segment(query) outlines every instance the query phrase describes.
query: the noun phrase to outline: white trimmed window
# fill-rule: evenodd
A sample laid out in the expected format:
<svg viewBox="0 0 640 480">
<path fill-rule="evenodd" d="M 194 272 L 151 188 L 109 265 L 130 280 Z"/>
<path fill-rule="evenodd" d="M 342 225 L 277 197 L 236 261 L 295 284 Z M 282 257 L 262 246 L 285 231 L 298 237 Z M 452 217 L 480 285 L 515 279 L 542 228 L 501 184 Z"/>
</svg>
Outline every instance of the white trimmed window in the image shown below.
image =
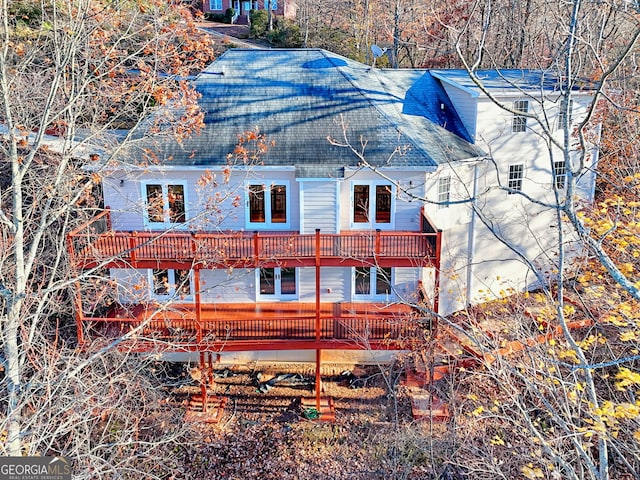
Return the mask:
<svg viewBox="0 0 640 480">
<path fill-rule="evenodd" d="M 191 270 L 159 269 L 151 269 L 149 272 L 149 283 L 151 290 L 151 296 L 156 299 L 164 300 L 173 299 L 179 299 L 183 300 L 192 295 Z"/>
<path fill-rule="evenodd" d="M 289 228 L 290 222 L 290 199 L 289 186 L 288 182 L 279 181 L 264 183 L 249 183 L 246 188 L 247 196 L 247 207 L 246 222 L 248 227 L 257 229 L 272 228 L 280 229 Z"/>
<path fill-rule="evenodd" d="M 515 164 L 509 166 L 508 187 L 509 189 L 517 191 L 522 191 L 522 182 L 523 178 L 524 168 L 523 164 Z M 508 191 L 509 194 L 513 193 L 512 191 Z"/>
<path fill-rule="evenodd" d="M 438 208 L 441 209 L 448 208 L 449 206 L 448 202 L 450 201 L 451 187 L 451 177 L 447 176 L 439 179 L 438 184 Z"/>
<path fill-rule="evenodd" d="M 388 299 L 392 293 L 391 284 L 392 286 L 392 269 L 385 267 L 355 267 L 353 270 L 353 297 L 356 299 Z"/>
<path fill-rule="evenodd" d="M 569 126 L 572 122 L 573 110 L 573 100 L 569 100 L 566 113 L 563 108 L 563 104 L 561 102 L 558 116 L 556 129 L 561 131 L 564 127 L 566 117 L 567 118 L 566 114 L 568 112 Z"/>
<path fill-rule="evenodd" d="M 182 182 L 162 183 L 164 182 L 144 182 L 142 185 L 142 191 L 144 203 L 144 209 L 145 225 L 153 227 L 164 227 L 176 224 L 183 224 L 187 221 L 186 208 L 186 183 Z"/>
<path fill-rule="evenodd" d="M 525 132 L 527 124 L 527 116 L 516 113 L 514 112 L 512 120 L 512 132 L 515 133 Z M 520 112 L 524 114 L 528 113 L 529 107 L 529 100 L 516 100 L 513 105 L 513 110 L 516 112 Z"/>
<path fill-rule="evenodd" d="M 222 10 L 222 0 L 209 0 L 209 10 L 213 11 L 216 10 Z"/>
<path fill-rule="evenodd" d="M 283 300 L 296 299 L 298 295 L 298 277 L 296 268 L 272 267 L 274 268 L 260 268 L 256 270 L 257 277 L 256 281 L 258 288 L 258 298 L 262 300 L 274 300 L 279 299 Z"/>
<path fill-rule="evenodd" d="M 553 165 L 554 173 L 554 184 L 556 189 L 560 190 L 565 188 L 566 184 L 566 165 L 564 161 L 554 161 Z"/>
<path fill-rule="evenodd" d="M 395 187 L 391 184 L 384 184 L 373 182 L 354 183 L 352 185 L 352 207 L 351 218 L 352 228 L 365 228 L 369 227 L 382 228 L 388 228 L 392 226 L 393 220 L 393 214 L 395 206 Z"/>
</svg>

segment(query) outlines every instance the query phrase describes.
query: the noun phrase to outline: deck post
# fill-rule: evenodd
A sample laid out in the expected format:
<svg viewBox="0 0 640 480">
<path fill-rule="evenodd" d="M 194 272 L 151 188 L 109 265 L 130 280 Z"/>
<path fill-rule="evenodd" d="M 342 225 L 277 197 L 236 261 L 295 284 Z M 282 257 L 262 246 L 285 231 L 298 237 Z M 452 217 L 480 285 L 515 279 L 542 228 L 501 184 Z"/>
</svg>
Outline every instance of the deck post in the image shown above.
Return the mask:
<svg viewBox="0 0 640 480">
<path fill-rule="evenodd" d="M 259 264 L 259 232 L 254 230 L 253 234 L 254 252 L 254 259 L 255 267 L 258 268 Z"/>
<path fill-rule="evenodd" d="M 75 313 L 77 332 L 77 337 L 78 345 L 82 347 L 85 341 L 84 337 L 83 326 L 84 315 L 83 312 L 82 307 L 81 286 L 79 281 L 76 281 L 74 287 L 74 293 Z"/>
<path fill-rule="evenodd" d="M 432 323 L 432 327 L 434 334 L 437 332 L 437 316 L 439 308 L 440 286 L 441 255 L 442 241 L 442 230 L 438 229 L 436 235 L 435 269 L 434 289 L 434 293 L 433 308 L 435 313 L 434 318 Z"/>
<path fill-rule="evenodd" d="M 76 280 L 74 283 L 73 291 L 73 295 L 75 310 L 75 315 L 78 345 L 82 346 L 84 344 L 83 323 L 83 313 L 82 306 L 81 287 L 80 282 Z M 67 235 L 67 249 L 70 260 L 71 258 L 72 267 L 75 273 L 77 261 L 73 242 L 73 238 L 71 235 Z"/>
<path fill-rule="evenodd" d="M 315 264 L 316 310 L 316 323 L 315 327 L 316 333 L 316 342 L 319 342 L 321 337 L 320 298 L 320 228 L 315 228 Z M 321 405 L 321 380 L 320 372 L 321 350 L 316 348 L 316 370 L 315 374 L 316 402 L 316 409 L 318 413 L 320 413 Z"/>
<path fill-rule="evenodd" d="M 376 229 L 375 248 L 375 255 L 380 255 L 381 239 L 381 229 L 379 228 Z"/>
<path fill-rule="evenodd" d="M 320 340 L 321 323 L 320 314 L 320 229 L 316 227 L 315 234 L 315 277 L 316 299 L 315 332 L 316 341 L 319 342 Z"/>
<path fill-rule="evenodd" d="M 129 237 L 129 244 L 131 263 L 134 268 L 137 268 L 137 261 L 136 254 L 135 249 L 136 251 L 137 242 L 136 238 L 138 234 L 136 230 Z"/>
<path fill-rule="evenodd" d="M 316 409 L 319 414 L 321 410 L 321 376 L 320 372 L 321 356 L 321 349 L 316 349 L 316 364 L 315 381 L 316 393 L 315 391 Z"/>
<path fill-rule="evenodd" d="M 199 344 L 203 341 L 201 318 L 201 296 L 200 289 L 201 291 L 200 272 L 200 268 L 196 267 L 194 270 L 194 283 L 195 295 L 194 293 L 195 301 L 195 308 L 197 332 L 197 341 Z"/>
<path fill-rule="evenodd" d="M 206 414 L 207 408 L 207 376 L 206 367 L 205 352 L 201 351 L 199 353 L 199 360 L 201 372 L 200 380 L 201 384 L 202 404 L 202 412 Z"/>
<path fill-rule="evenodd" d="M 107 206 L 105 207 L 106 215 L 106 229 L 107 231 L 111 231 L 112 229 L 111 210 L 109 206 Z"/>
</svg>

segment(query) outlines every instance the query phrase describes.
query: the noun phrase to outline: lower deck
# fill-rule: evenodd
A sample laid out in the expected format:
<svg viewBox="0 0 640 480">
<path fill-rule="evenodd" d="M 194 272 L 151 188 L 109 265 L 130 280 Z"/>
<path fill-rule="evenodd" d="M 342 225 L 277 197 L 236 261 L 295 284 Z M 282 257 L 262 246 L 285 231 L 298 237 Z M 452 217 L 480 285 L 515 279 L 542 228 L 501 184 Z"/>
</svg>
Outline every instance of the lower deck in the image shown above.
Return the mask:
<svg viewBox="0 0 640 480">
<path fill-rule="evenodd" d="M 105 318 L 84 318 L 85 332 L 90 336 L 93 331 L 101 336 L 114 337 L 129 333 L 144 350 L 155 348 L 177 351 L 198 351 L 204 348 L 211 351 L 273 350 L 286 349 L 405 349 L 429 324 L 428 319 L 421 318 L 416 309 L 404 304 L 367 303 L 363 302 L 315 303 L 287 302 L 262 302 L 258 303 L 204 303 L 197 306 L 193 304 L 140 304 L 113 308 Z"/>
</svg>

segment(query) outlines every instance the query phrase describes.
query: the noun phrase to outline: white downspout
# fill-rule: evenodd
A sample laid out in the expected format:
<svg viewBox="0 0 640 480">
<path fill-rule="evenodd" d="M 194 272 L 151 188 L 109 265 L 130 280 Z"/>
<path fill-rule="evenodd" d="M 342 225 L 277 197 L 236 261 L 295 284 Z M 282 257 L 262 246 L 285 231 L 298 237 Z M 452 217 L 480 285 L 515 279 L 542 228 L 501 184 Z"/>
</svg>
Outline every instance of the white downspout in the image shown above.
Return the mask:
<svg viewBox="0 0 640 480">
<path fill-rule="evenodd" d="M 477 205 L 478 183 L 479 174 L 478 169 L 479 162 L 476 162 L 473 167 L 473 182 L 471 212 L 471 217 L 469 225 L 468 238 L 467 264 L 466 275 L 466 303 L 468 307 L 471 303 L 473 279 L 473 264 L 475 256 L 475 252 L 476 236 L 475 232 L 476 228 L 476 214 L 475 209 Z"/>
</svg>

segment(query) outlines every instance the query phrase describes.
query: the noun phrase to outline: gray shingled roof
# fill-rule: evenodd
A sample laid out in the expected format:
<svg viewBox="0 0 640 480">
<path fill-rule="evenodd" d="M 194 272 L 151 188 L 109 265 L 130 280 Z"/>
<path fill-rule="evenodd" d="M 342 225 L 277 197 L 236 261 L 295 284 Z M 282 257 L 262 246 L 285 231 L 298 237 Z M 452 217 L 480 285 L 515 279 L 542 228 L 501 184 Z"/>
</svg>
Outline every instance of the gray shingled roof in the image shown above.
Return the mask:
<svg viewBox="0 0 640 480">
<path fill-rule="evenodd" d="M 511 69 L 495 70 L 479 70 L 475 72 L 477 78 L 485 88 L 493 94 L 500 93 L 511 95 L 519 91 L 537 94 L 543 91 L 546 93 L 559 92 L 567 87 L 567 82 L 560 79 L 557 71 L 532 69 Z M 477 96 L 483 94 L 479 86 L 472 80 L 466 70 L 458 69 L 449 69 L 445 70 L 431 70 L 433 76 L 463 88 Z M 571 85 L 573 91 L 584 90 L 591 90 L 595 87 L 592 81 L 583 79 L 574 79 Z"/>
<path fill-rule="evenodd" d="M 297 177 L 322 177 L 340 175 L 345 166 L 358 166 L 358 158 L 348 149 L 331 145 L 327 138 L 343 139 L 342 117 L 350 142 L 358 149 L 365 142 L 364 154 L 368 162 L 377 166 L 404 167 L 434 167 L 439 164 L 484 155 L 481 151 L 469 142 L 470 138 L 441 85 L 424 70 L 387 70 L 375 69 L 320 49 L 270 50 L 230 49 L 198 76 L 194 83 L 202 96 L 200 103 L 205 112 L 206 129 L 186 140 L 181 145 L 170 139 L 154 145 L 162 154 L 158 157 L 173 165 L 212 166 L 225 164 L 227 156 L 236 146 L 239 134 L 256 128 L 275 144 L 261 158 L 264 165 L 281 166 L 295 166 Z M 397 148 L 403 149 L 403 154 L 393 153 Z"/>
</svg>

